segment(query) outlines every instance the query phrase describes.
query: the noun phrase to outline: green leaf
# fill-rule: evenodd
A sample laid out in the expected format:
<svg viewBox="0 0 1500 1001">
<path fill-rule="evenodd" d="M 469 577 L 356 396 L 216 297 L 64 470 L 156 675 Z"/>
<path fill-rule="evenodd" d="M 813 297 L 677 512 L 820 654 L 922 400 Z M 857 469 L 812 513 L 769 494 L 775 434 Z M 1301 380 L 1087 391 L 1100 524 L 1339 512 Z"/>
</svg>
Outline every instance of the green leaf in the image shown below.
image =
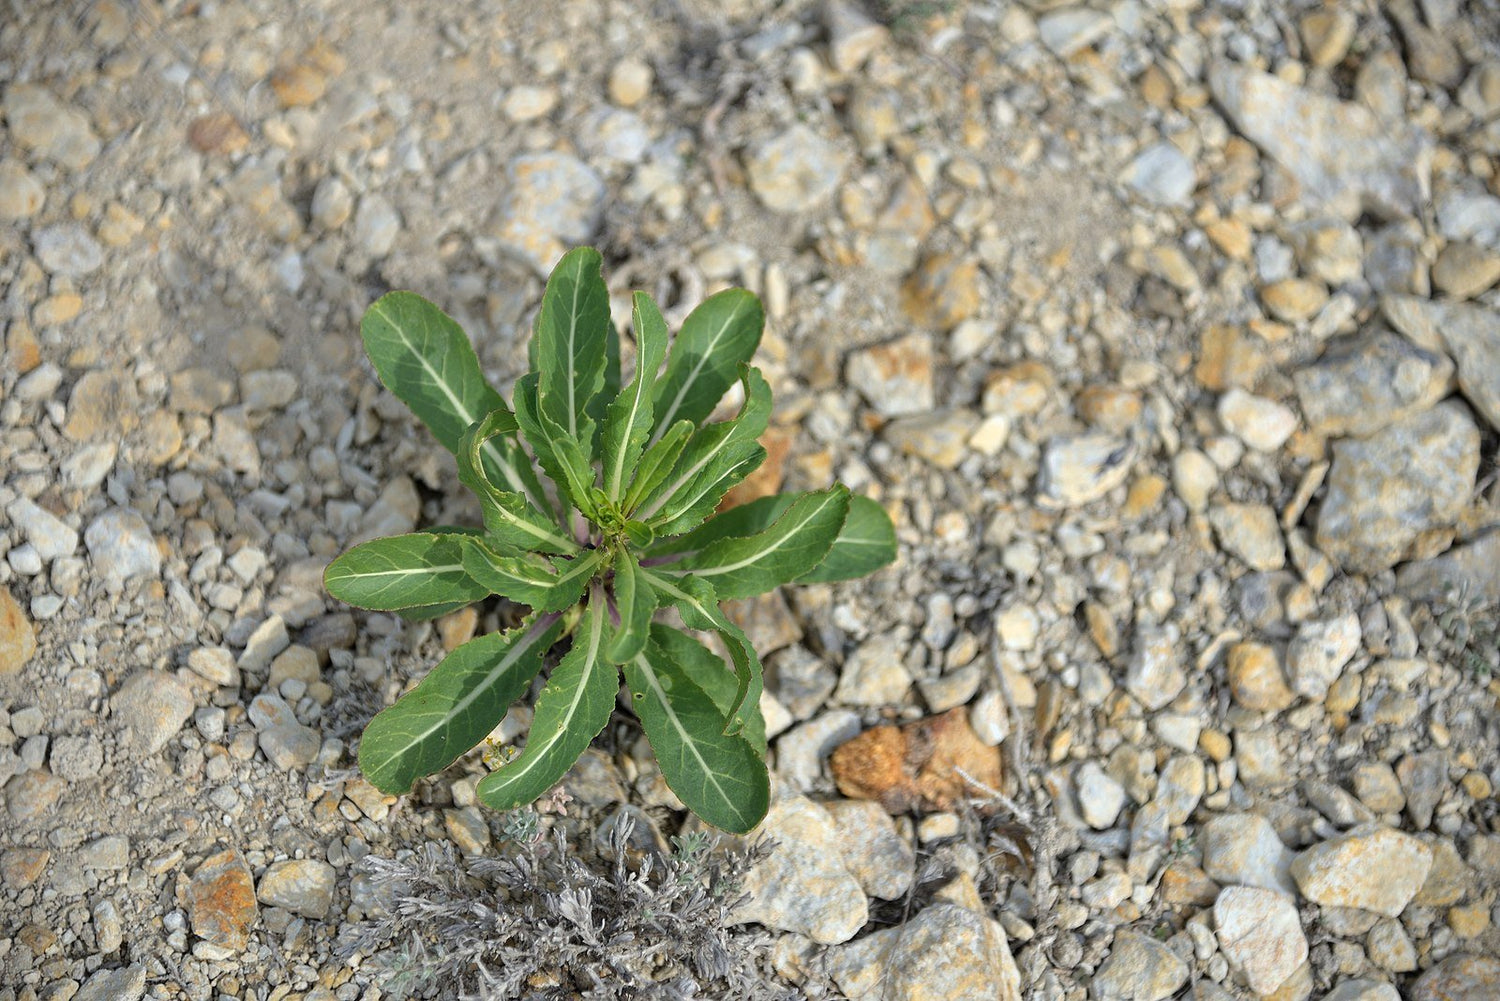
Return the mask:
<svg viewBox="0 0 1500 1001">
<path fill-rule="evenodd" d="M 604 655 L 607 614 L 602 590 L 596 584 L 572 646 L 555 669 L 537 699 L 532 724 L 525 748 L 516 758 L 482 779 L 475 792 L 480 801 L 493 809 L 507 810 L 533 801 L 558 782 L 608 722 L 619 686 L 618 670 Z"/>
<path fill-rule="evenodd" d="M 645 498 L 659 487 L 671 473 L 695 431 L 695 427 L 691 422 L 684 420 L 677 423 L 659 440 L 646 448 L 636 468 L 635 474 L 622 506 L 622 511 L 628 514 L 633 513 Z"/>
<path fill-rule="evenodd" d="M 555 485 L 566 508 L 581 509 L 589 505 L 586 498 L 581 505 L 573 493 L 573 481 L 582 478 L 582 471 L 565 469 L 565 460 L 559 454 L 558 443 L 569 438 L 555 422 L 544 416 L 539 409 L 537 399 L 539 376 L 535 371 L 520 378 L 514 386 L 512 398 L 516 417 L 522 433 L 536 455 L 537 461 Z"/>
<path fill-rule="evenodd" d="M 403 619 L 409 622 L 421 622 L 436 619 L 465 607 L 473 602 L 451 602 L 407 608 L 396 610 L 398 615 Z"/>
<path fill-rule="evenodd" d="M 593 424 L 587 413 L 594 396 L 601 391 L 604 383 L 611 325 L 608 292 L 601 273 L 602 257 L 596 249 L 584 247 L 570 251 L 559 261 L 548 280 L 536 326 L 536 359 L 534 367 L 539 376 L 537 400 L 539 412 L 552 419 L 563 431 L 591 453 Z"/>
<path fill-rule="evenodd" d="M 484 416 L 505 406 L 502 399 L 486 382 L 471 343 L 457 323 L 430 302 L 415 293 L 401 291 L 385 294 L 367 309 L 360 326 L 366 351 L 382 383 L 409 407 L 447 450 L 458 455 L 466 431 Z M 524 472 L 530 461 L 511 443 L 499 442 L 486 447 L 485 467 L 511 490 L 525 493 L 534 505 L 545 508 L 545 497 L 538 488 L 534 494 Z"/>
<path fill-rule="evenodd" d="M 726 720 L 709 695 L 695 683 L 688 670 L 658 643 L 658 631 L 682 636 L 674 630 L 661 627 L 652 630 L 652 646 L 623 666 L 634 706 L 669 787 L 695 814 L 714 826 L 738 834 L 748 833 L 765 817 L 769 806 L 769 775 L 763 759 L 745 737 L 724 734 Z"/>
<path fill-rule="evenodd" d="M 687 419 L 699 424 L 710 415 L 736 377 L 740 367 L 751 359 L 760 341 L 764 324 L 764 315 L 759 299 L 744 289 L 729 289 L 709 297 L 689 314 L 673 343 L 666 370 L 655 391 L 655 442 L 676 420 Z"/>
<path fill-rule="evenodd" d="M 726 732 L 733 734 L 744 731 L 750 719 L 759 714 L 759 700 L 763 686 L 763 670 L 759 657 L 742 630 L 723 614 L 711 585 L 690 575 L 676 578 L 669 577 L 654 569 L 643 568 L 643 573 L 663 601 L 677 608 L 684 622 L 689 628 L 713 631 L 719 635 L 729 653 L 736 680 L 735 696 L 725 714 L 728 720 Z"/>
<path fill-rule="evenodd" d="M 720 601 L 759 595 L 814 570 L 826 557 L 849 511 L 849 490 L 838 485 L 829 491 L 801 495 L 770 527 L 752 536 L 720 539 L 670 567 L 659 567 L 658 573 L 690 574 L 711 584 Z"/>
<path fill-rule="evenodd" d="M 543 612 L 558 611 L 577 603 L 587 585 L 602 564 L 603 552 L 593 550 L 568 559 L 558 559 L 556 569 L 542 558 L 532 555 L 512 556 L 496 553 L 484 540 L 471 538 L 464 541 L 462 552 L 463 566 L 470 577 L 493 593 Z"/>
<path fill-rule="evenodd" d="M 828 554 L 813 571 L 796 579 L 799 584 L 824 583 L 861 578 L 893 562 L 897 554 L 897 543 L 894 526 L 884 508 L 873 499 L 855 495 L 851 500 L 848 514 Z"/>
<path fill-rule="evenodd" d="M 365 729 L 359 745 L 358 761 L 366 778 L 381 791 L 397 795 L 407 793 L 418 778 L 441 771 L 483 739 L 501 721 L 510 703 L 521 695 L 542 666 L 544 653 L 554 644 L 560 629 L 556 616 L 546 616 L 510 632 L 488 634 L 469 641 L 449 654 L 410 692 L 375 717 Z"/>
<path fill-rule="evenodd" d="M 633 298 L 633 323 L 637 345 L 636 368 L 632 381 L 609 406 L 603 429 L 604 490 L 611 501 L 619 502 L 641 455 L 645 441 L 651 430 L 653 410 L 652 394 L 660 366 L 665 355 L 668 330 L 659 310 L 649 295 L 636 291 Z"/>
<path fill-rule="evenodd" d="M 471 343 L 457 323 L 436 306 L 415 293 L 400 291 L 386 294 L 369 307 L 361 321 L 361 332 L 367 353 L 384 385 L 411 408 L 444 447 L 456 454 L 465 431 L 486 414 L 504 404 L 484 378 Z"/>
<path fill-rule="evenodd" d="M 325 586 L 333 597 L 355 606 L 375 610 L 419 609 L 425 606 L 448 605 L 458 607 L 486 597 L 489 592 L 469 576 L 463 567 L 460 546 L 462 536 L 416 533 L 379 539 L 354 547 L 331 562 L 324 573 Z"/>
<path fill-rule="evenodd" d="M 660 624 L 652 624 L 652 644 L 660 647 L 713 701 L 721 718 L 726 724 L 738 693 L 738 684 L 735 672 L 721 657 L 695 638 L 674 628 Z M 746 715 L 745 727 L 739 735 L 748 741 L 762 758 L 766 755 L 767 743 L 764 719 L 757 704 L 755 711 Z"/>
<path fill-rule="evenodd" d="M 657 595 L 646 580 L 634 555 L 623 550 L 617 553 L 614 565 L 613 594 L 620 621 L 609 643 L 606 654 L 612 663 L 621 664 L 634 658 L 646 643 L 652 616 L 658 604 Z"/>
<path fill-rule="evenodd" d="M 578 546 L 521 492 L 503 489 L 495 484 L 484 463 L 487 451 L 497 437 L 513 435 L 519 425 L 515 414 L 502 406 L 491 411 L 464 433 L 458 453 L 459 477 L 479 497 L 488 535 L 499 545 L 521 551 L 537 550 L 554 553 L 568 553 L 577 551 Z"/>
<path fill-rule="evenodd" d="M 660 536 L 675 535 L 692 527 L 712 512 L 727 490 L 764 461 L 765 451 L 758 442 L 768 423 L 772 402 L 770 387 L 756 368 L 745 366 L 740 370 L 745 389 L 745 400 L 736 418 L 702 427 L 695 433 L 670 474 L 643 502 L 637 517 L 653 526 Z"/>
<path fill-rule="evenodd" d="M 545 432 L 549 438 L 554 459 L 577 509 L 591 520 L 598 521 L 600 510 L 594 501 L 596 473 L 581 444 L 568 435 L 546 414 L 542 413 L 540 417 Z"/>
<path fill-rule="evenodd" d="M 883 507 L 869 497 L 853 496 L 850 500 L 849 512 L 828 554 L 816 568 L 796 579 L 796 583 L 823 583 L 860 578 L 891 563 L 896 558 L 897 546 L 894 528 Z M 792 504 L 809 495 L 802 493 L 789 493 L 760 498 L 721 512 L 688 533 L 670 538 L 661 538 L 646 549 L 646 555 L 652 558 L 697 552 L 720 540 L 745 537 L 767 530 Z"/>
</svg>

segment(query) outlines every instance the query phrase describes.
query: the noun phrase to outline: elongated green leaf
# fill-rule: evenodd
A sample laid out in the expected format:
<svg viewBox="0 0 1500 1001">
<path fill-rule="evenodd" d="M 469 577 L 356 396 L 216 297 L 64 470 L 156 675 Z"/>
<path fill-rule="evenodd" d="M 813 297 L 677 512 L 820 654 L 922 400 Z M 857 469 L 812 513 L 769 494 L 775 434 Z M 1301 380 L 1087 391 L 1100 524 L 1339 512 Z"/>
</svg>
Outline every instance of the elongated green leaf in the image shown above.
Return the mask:
<svg viewBox="0 0 1500 1001">
<path fill-rule="evenodd" d="M 828 554 L 816 568 L 798 579 L 798 584 L 824 583 L 861 578 L 893 562 L 897 554 L 897 543 L 894 526 L 884 508 L 873 499 L 855 495 L 851 500 L 849 512 Z"/>
<path fill-rule="evenodd" d="M 651 647 L 623 666 L 635 709 L 669 786 L 693 812 L 709 823 L 733 833 L 746 834 L 763 819 L 769 807 L 769 777 L 764 761 L 745 737 L 724 734 L 726 719 L 709 696 L 671 656 L 660 648 L 654 635 Z"/>
<path fill-rule="evenodd" d="M 549 278 L 536 326 L 536 361 L 533 368 L 539 375 L 537 400 L 539 409 L 591 453 L 593 425 L 587 413 L 593 397 L 603 389 L 608 349 L 607 339 L 611 324 L 607 288 L 601 274 L 602 258 L 598 251 L 588 247 L 572 250 L 559 261 Z"/>
<path fill-rule="evenodd" d="M 708 515 L 730 487 L 764 460 L 765 452 L 758 442 L 768 423 L 772 404 L 770 388 L 757 369 L 743 365 L 741 375 L 745 389 L 745 398 L 739 413 L 734 419 L 704 426 L 695 433 L 670 474 L 643 502 L 638 517 L 652 525 L 662 535 L 674 535 L 691 527 Z"/>
<path fill-rule="evenodd" d="M 795 580 L 817 567 L 825 559 L 849 511 L 849 492 L 838 485 L 829 491 L 801 495 L 770 527 L 752 536 L 721 539 L 659 572 L 679 575 L 687 573 L 709 582 L 720 600 L 754 596 Z"/>
<path fill-rule="evenodd" d="M 369 307 L 361 322 L 361 332 L 367 353 L 382 383 L 409 407 L 446 449 L 458 455 L 465 432 L 485 415 L 504 407 L 503 401 L 484 378 L 471 343 L 457 323 L 429 301 L 414 293 L 398 291 L 386 294 Z M 544 509 L 546 500 L 539 490 L 533 493 L 524 476 L 530 461 L 513 444 L 502 441 L 487 446 L 484 462 L 491 474 L 509 490 L 525 493 L 533 504 Z"/>
<path fill-rule="evenodd" d="M 479 801 L 494 809 L 506 810 L 531 802 L 557 783 L 608 722 L 619 686 L 618 669 L 604 657 L 607 615 L 602 589 L 595 585 L 586 612 L 569 651 L 554 670 L 536 702 L 532 726 L 524 749 L 516 758 L 484 778 L 475 789 Z"/>
<path fill-rule="evenodd" d="M 515 415 L 523 435 L 535 454 L 538 462 L 556 487 L 565 509 L 579 508 L 578 498 L 573 496 L 572 481 L 579 477 L 570 474 L 558 452 L 557 442 L 568 437 L 559 431 L 556 423 L 545 418 L 539 409 L 537 398 L 539 375 L 533 371 L 519 379 L 514 386 L 512 399 Z"/>
<path fill-rule="evenodd" d="M 603 430 L 604 491 L 611 501 L 618 502 L 622 497 L 651 429 L 653 409 L 652 395 L 658 372 L 665 354 L 668 331 L 659 309 L 649 296 L 642 292 L 635 292 L 633 302 L 633 323 L 637 346 L 635 376 L 609 407 Z"/>
<path fill-rule="evenodd" d="M 749 362 L 760 341 L 764 324 L 764 316 L 760 301 L 744 289 L 729 289 L 709 297 L 689 314 L 673 343 L 666 370 L 656 390 L 655 431 L 652 440 L 658 439 L 676 420 L 687 419 L 699 424 L 708 417 L 735 379 L 741 365 Z"/>
<path fill-rule="evenodd" d="M 542 666 L 544 656 L 561 631 L 556 616 L 547 616 L 510 632 L 487 634 L 469 641 L 445 657 L 413 690 L 378 715 L 366 726 L 359 747 L 359 764 L 366 778 L 381 791 L 397 795 L 409 792 L 416 779 L 442 770 L 478 743 L 501 721 L 510 703 L 521 695 Z"/>
<path fill-rule="evenodd" d="M 849 513 L 826 557 L 815 569 L 797 579 L 796 583 L 823 583 L 861 578 L 891 563 L 898 552 L 894 528 L 889 517 L 879 503 L 867 497 L 852 496 Z M 660 538 L 646 549 L 646 555 L 653 558 L 697 552 L 722 539 L 746 537 L 767 530 L 790 506 L 808 494 L 790 493 L 764 497 L 723 511 L 688 533 L 674 537 Z"/>
<path fill-rule="evenodd" d="M 689 421 L 684 420 L 678 422 L 657 441 L 646 448 L 638 464 L 632 481 L 621 509 L 628 514 L 636 510 L 644 498 L 654 492 L 671 473 L 681 454 L 687 446 L 695 430 L 695 426 Z"/>
<path fill-rule="evenodd" d="M 418 609 L 424 606 L 449 605 L 459 607 L 487 596 L 488 591 L 464 571 L 460 546 L 462 536 L 416 533 L 374 540 L 352 548 L 331 562 L 324 573 L 325 586 L 332 596 L 351 605 L 376 610 Z"/>
<path fill-rule="evenodd" d="M 470 577 L 493 593 L 543 612 L 559 611 L 576 603 L 602 563 L 603 553 L 595 549 L 568 559 L 557 558 L 555 568 L 546 560 L 533 555 L 511 556 L 498 553 L 483 539 L 464 539 L 461 562 Z"/>
<path fill-rule="evenodd" d="M 460 479 L 479 496 L 488 534 L 498 545 L 520 551 L 536 551 L 567 553 L 577 551 L 577 545 L 522 493 L 501 488 L 495 484 L 485 464 L 486 452 L 496 438 L 514 434 L 519 425 L 514 414 L 502 406 L 492 411 L 466 431 L 461 441 L 458 457 Z"/>
<path fill-rule="evenodd" d="M 594 395 L 586 407 L 586 412 L 594 429 L 593 445 L 589 452 L 590 456 L 599 457 L 603 454 L 601 445 L 603 424 L 606 418 L 608 406 L 621 392 L 621 337 L 612 318 L 607 327 L 605 365 L 603 383 L 600 391 Z"/>
<path fill-rule="evenodd" d="M 410 622 L 419 622 L 433 620 L 465 607 L 473 602 L 452 602 L 406 608 L 396 610 L 398 615 L 403 619 Z"/>
<path fill-rule="evenodd" d="M 596 473 L 581 444 L 568 435 L 544 412 L 539 415 L 545 433 L 549 436 L 553 457 L 577 509 L 592 520 L 598 520 L 599 510 L 595 500 L 595 485 Z"/>
<path fill-rule="evenodd" d="M 643 568 L 643 573 L 664 602 L 677 608 L 684 622 L 689 628 L 713 631 L 719 635 L 729 653 L 736 680 L 735 696 L 726 714 L 728 722 L 726 732 L 736 734 L 746 729 L 749 720 L 759 713 L 759 700 L 763 686 L 763 669 L 757 653 L 742 630 L 723 614 L 711 585 L 690 575 L 679 577 L 669 577 L 655 570 Z"/>
<path fill-rule="evenodd" d="M 612 663 L 620 664 L 635 658 L 647 641 L 652 616 L 658 604 L 657 595 L 646 580 L 634 555 L 623 550 L 616 554 L 614 566 L 613 594 L 620 621 L 611 637 L 606 653 Z"/>
<path fill-rule="evenodd" d="M 721 718 L 726 724 L 738 693 L 738 685 L 736 673 L 721 657 L 698 640 L 677 629 L 661 624 L 653 624 L 651 643 L 674 661 L 713 701 Z M 765 721 L 757 705 L 756 710 L 746 714 L 745 726 L 739 735 L 748 741 L 761 757 L 765 756 L 767 748 Z"/>
</svg>

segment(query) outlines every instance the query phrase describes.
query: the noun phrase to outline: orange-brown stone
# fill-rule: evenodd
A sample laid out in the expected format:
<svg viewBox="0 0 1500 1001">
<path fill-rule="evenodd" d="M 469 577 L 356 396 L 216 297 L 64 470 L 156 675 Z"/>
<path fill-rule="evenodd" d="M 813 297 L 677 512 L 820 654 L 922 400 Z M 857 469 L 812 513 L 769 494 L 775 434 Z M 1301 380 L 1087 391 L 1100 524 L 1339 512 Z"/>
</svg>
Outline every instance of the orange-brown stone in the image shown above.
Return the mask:
<svg viewBox="0 0 1500 1001">
<path fill-rule="evenodd" d="M 1001 779 L 1000 748 L 986 746 L 972 730 L 964 706 L 900 726 L 876 726 L 835 749 L 829 762 L 840 792 L 852 798 L 874 799 L 892 815 L 910 810 L 944 811 L 967 799 L 985 799 L 986 789 L 999 790 Z"/>
</svg>

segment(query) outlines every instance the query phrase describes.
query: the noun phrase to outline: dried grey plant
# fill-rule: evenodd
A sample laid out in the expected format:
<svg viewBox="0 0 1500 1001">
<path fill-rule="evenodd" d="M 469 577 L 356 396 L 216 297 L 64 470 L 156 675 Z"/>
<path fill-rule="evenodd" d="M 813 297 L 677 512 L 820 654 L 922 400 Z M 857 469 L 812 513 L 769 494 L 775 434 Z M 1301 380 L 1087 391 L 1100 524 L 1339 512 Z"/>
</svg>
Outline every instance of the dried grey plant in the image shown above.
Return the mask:
<svg viewBox="0 0 1500 1001">
<path fill-rule="evenodd" d="M 560 1001 L 564 999 L 677 1001 L 696 998 L 793 999 L 795 992 L 764 968 L 767 938 L 763 932 L 729 923 L 748 870 L 769 852 L 764 842 L 742 850 L 714 851 L 713 837 L 696 833 L 673 839 L 672 853 L 641 853 L 631 847 L 632 822 L 627 818 L 613 828 L 604 856 L 570 844 L 559 827 L 546 834 L 536 810 L 522 808 L 507 815 L 499 854 L 463 860 L 447 842 L 432 842 L 398 859 L 366 858 L 362 864 L 387 901 L 384 913 L 360 924 L 343 946 L 389 974 L 385 990 L 413 998 L 459 997 L 479 1001 Z"/>
</svg>

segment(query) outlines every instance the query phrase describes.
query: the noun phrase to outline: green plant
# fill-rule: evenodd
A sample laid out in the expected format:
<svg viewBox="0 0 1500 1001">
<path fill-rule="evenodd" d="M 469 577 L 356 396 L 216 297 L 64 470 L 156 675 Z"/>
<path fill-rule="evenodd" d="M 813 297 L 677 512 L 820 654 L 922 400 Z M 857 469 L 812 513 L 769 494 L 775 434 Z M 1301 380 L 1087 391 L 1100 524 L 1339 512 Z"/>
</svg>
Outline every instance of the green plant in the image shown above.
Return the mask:
<svg viewBox="0 0 1500 1001">
<path fill-rule="evenodd" d="M 330 563 L 324 579 L 330 594 L 353 605 L 429 619 L 495 594 L 531 607 L 533 613 L 513 631 L 480 636 L 453 651 L 410 692 L 370 722 L 359 744 L 360 767 L 376 788 L 399 795 L 481 742 L 540 671 L 549 653 L 570 642 L 538 696 L 527 746 L 477 785 L 478 800 L 501 811 L 530 802 L 558 781 L 609 720 L 623 670 L 631 701 L 671 789 L 701 818 L 721 828 L 743 833 L 760 821 L 768 807 L 761 664 L 747 637 L 721 610 L 719 601 L 757 595 L 789 582 L 829 582 L 862 576 L 893 560 L 895 533 L 882 507 L 843 488 L 762 498 L 715 514 L 727 490 L 759 466 L 767 454 L 758 442 L 771 414 L 771 389 L 749 361 L 760 340 L 764 316 L 756 296 L 736 288 L 711 296 L 690 313 L 668 351 L 668 329 L 657 307 L 645 293 L 633 294 L 634 376 L 622 387 L 620 349 L 597 251 L 582 247 L 565 255 L 549 278 L 529 349 L 530 371 L 515 385 L 510 408 L 486 382 L 468 339 L 454 321 L 418 295 L 395 291 L 372 304 L 361 324 L 365 348 L 381 379 L 456 457 L 461 479 L 481 500 L 484 529 L 440 528 L 359 544 Z M 696 639 L 653 618 L 670 606 L 688 628 L 718 635 L 733 669 Z M 735 380 L 743 386 L 745 400 L 732 420 L 706 422 Z"/>
</svg>

